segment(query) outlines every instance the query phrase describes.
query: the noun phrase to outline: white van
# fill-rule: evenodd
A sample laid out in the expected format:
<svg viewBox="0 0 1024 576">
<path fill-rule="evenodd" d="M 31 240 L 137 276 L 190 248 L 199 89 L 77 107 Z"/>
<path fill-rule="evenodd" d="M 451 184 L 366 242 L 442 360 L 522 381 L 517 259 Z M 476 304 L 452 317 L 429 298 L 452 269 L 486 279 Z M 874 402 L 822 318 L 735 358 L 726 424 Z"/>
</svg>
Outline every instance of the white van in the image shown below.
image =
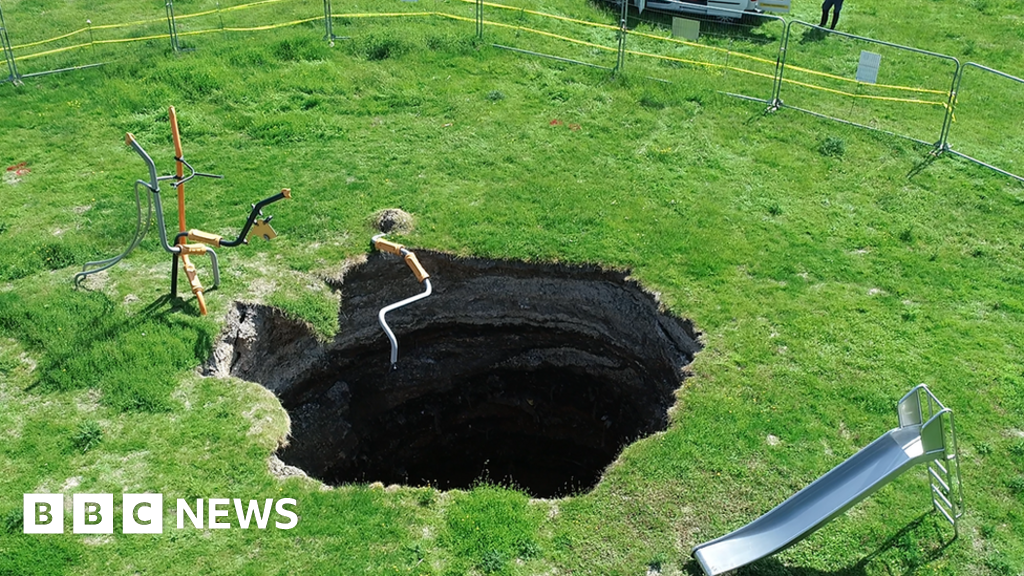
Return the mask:
<svg viewBox="0 0 1024 576">
<path fill-rule="evenodd" d="M 632 0 L 633 4 L 641 11 L 646 8 L 667 12 L 675 12 L 705 15 L 716 17 L 736 19 L 741 17 L 741 12 L 766 12 L 789 13 L 790 0 Z"/>
</svg>

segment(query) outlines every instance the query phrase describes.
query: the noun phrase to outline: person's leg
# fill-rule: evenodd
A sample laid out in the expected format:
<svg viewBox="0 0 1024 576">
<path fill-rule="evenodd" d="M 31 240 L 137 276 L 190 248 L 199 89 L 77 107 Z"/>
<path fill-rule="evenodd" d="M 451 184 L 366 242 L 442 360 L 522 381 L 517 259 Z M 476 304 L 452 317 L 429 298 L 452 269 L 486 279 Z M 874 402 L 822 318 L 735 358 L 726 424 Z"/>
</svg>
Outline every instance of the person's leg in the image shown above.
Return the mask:
<svg viewBox="0 0 1024 576">
<path fill-rule="evenodd" d="M 825 0 L 821 4 L 821 24 L 817 25 L 824 29 L 825 23 L 828 22 L 828 8 L 831 8 L 836 2 L 836 0 Z"/>
<path fill-rule="evenodd" d="M 831 23 L 831 29 L 835 29 L 839 18 L 842 6 L 842 0 L 836 2 L 834 6 L 834 10 Z"/>
</svg>

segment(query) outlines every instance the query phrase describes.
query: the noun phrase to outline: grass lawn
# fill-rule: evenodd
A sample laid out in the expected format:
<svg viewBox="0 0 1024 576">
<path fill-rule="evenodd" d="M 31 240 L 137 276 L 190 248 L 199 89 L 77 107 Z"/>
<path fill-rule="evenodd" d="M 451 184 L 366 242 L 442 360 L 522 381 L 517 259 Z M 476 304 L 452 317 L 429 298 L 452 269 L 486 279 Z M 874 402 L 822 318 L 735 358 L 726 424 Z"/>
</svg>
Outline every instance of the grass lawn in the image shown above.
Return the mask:
<svg viewBox="0 0 1024 576">
<path fill-rule="evenodd" d="M 750 522 L 896 425 L 895 401 L 923 381 L 956 413 L 967 508 L 958 540 L 931 507 L 923 469 L 914 469 L 794 547 L 742 570 L 744 574 L 1019 575 L 1024 562 L 1024 185 L 948 154 L 928 162 L 927 146 L 787 110 L 763 116 L 762 105 L 722 95 L 723 88 L 764 96 L 763 77 L 631 55 L 621 75 L 493 48 L 494 42 L 612 66 L 616 53 L 493 25 L 476 41 L 473 23 L 441 17 L 359 18 L 353 13 L 443 11 L 472 19 L 473 5 L 443 0 L 406 3 L 373 1 L 334 6 L 337 44 L 329 48 L 318 21 L 270 30 L 181 36 L 194 51 L 171 55 L 167 39 L 97 45 L 18 62 L 23 73 L 104 60 L 105 67 L 0 85 L 0 167 L 26 162 L 30 171 L 0 187 L 0 575 L 55 574 L 698 574 L 690 548 Z M 626 267 L 675 313 L 693 320 L 705 343 L 677 397 L 668 430 L 628 446 L 592 492 L 550 501 L 494 485 L 463 491 L 349 485 L 330 489 L 308 478 L 274 478 L 266 462 L 287 436 L 288 418 L 275 396 L 255 383 L 198 376 L 233 300 L 262 301 L 310 322 L 325 339 L 338 334 L 338 294 L 327 286 L 346 258 L 366 252 L 373 212 L 395 206 L 415 214 L 417 226 L 403 243 L 457 254 Z M 118 253 L 136 225 L 131 186 L 146 170 L 123 140 L 132 131 L 166 174 L 174 168 L 167 105 L 177 106 L 187 157 L 199 170 L 226 176 L 189 185 L 189 225 L 232 236 L 255 202 L 289 186 L 295 198 L 270 207 L 279 238 L 221 252 L 222 287 L 208 294 L 209 316 L 200 316 L 193 297 L 168 298 L 169 261 L 153 231 L 125 261 L 76 290 L 70 278 L 85 262 Z M 839 23 L 845 31 L 960 57 L 1024 77 L 1024 18 L 1013 0 L 853 0 Z M 22 535 L 22 493 L 115 493 L 162 492 L 166 529 L 161 535 L 74 535 Z M 975 74 L 966 77 L 950 139 L 954 146 L 1022 173 L 1024 89 Z M 164 33 L 163 11 L 121 0 L 90 5 L 49 0 L 3 1 L 4 15 L 15 47 L 93 25 L 157 18 L 128 31 L 95 29 L 96 40 Z M 300 521 L 293 530 L 179 530 L 173 527 L 175 498 L 295 498 Z M 942 106 L 854 99 L 787 84 L 785 101 L 912 135 L 938 135 Z M 182 20 L 181 33 L 322 16 L 319 3 L 290 1 Z M 796 40 L 790 55 L 799 66 L 835 74 L 866 47 L 835 38 Z M 947 91 L 946 76 L 930 62 L 882 52 L 893 83 Z M 613 24 L 615 15 L 580 0 L 555 0 L 523 7 Z M 542 23 L 547 31 L 615 47 L 615 32 L 566 22 Z M 818 3 L 794 3 L 793 18 L 817 23 Z M 174 3 L 182 16 L 218 7 L 204 0 Z M 492 9 L 485 17 L 506 24 L 534 16 Z M 749 40 L 722 40 L 729 50 L 744 51 Z M 205 284 L 212 282 L 207 261 L 196 258 Z M 169 185 L 163 198 L 174 223 Z"/>
</svg>

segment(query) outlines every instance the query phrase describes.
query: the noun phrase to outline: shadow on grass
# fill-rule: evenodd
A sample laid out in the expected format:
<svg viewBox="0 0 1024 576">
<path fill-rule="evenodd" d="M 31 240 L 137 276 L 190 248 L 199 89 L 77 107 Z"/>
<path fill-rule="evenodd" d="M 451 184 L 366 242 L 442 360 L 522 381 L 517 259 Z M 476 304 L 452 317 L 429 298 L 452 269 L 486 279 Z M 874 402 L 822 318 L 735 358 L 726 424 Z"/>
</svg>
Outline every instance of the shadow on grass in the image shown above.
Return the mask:
<svg viewBox="0 0 1024 576">
<path fill-rule="evenodd" d="M 807 44 L 820 42 L 825 39 L 828 34 L 827 32 L 819 28 L 808 28 L 801 37 L 799 41 L 800 44 Z"/>
<path fill-rule="evenodd" d="M 953 542 L 954 538 L 946 538 L 934 523 L 935 531 L 935 544 L 931 548 L 918 552 L 914 536 L 916 532 L 927 529 L 926 520 L 933 517 L 931 512 L 925 512 L 913 520 L 884 542 L 873 552 L 851 566 L 834 571 L 830 571 L 794 566 L 787 566 L 774 557 L 765 558 L 731 572 L 736 576 L 866 576 L 868 564 L 891 552 L 901 557 L 901 567 L 887 566 L 888 573 L 903 576 L 913 576 L 932 562 L 941 557 L 947 547 Z M 696 560 L 691 559 L 683 566 L 686 573 L 692 576 L 705 576 Z M 900 553 L 909 547 L 915 548 L 914 553 Z"/>
<path fill-rule="evenodd" d="M 926 169 L 938 158 L 938 154 L 933 152 L 928 154 L 922 161 L 918 163 L 908 172 L 907 177 L 908 179 L 912 179 Z"/>
<path fill-rule="evenodd" d="M 35 380 L 25 390 L 40 393 L 88 388 L 99 388 L 103 404 L 125 411 L 161 411 L 169 408 L 170 396 L 182 372 L 199 364 L 209 355 L 217 327 L 212 321 L 182 311 L 191 310 L 191 306 L 166 294 L 157 298 L 140 310 L 131 312 L 102 293 L 76 290 L 61 286 L 30 292 L 7 292 L 0 295 L 0 334 L 20 340 L 38 361 Z"/>
</svg>

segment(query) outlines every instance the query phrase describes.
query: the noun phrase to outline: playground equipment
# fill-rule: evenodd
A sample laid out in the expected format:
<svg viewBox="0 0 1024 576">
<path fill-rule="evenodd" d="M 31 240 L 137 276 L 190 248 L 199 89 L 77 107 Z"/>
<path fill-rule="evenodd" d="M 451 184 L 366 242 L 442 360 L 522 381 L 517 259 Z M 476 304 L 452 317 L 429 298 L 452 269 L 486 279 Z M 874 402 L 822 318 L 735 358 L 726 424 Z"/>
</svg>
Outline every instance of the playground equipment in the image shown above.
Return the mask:
<svg viewBox="0 0 1024 576">
<path fill-rule="evenodd" d="M 126 249 L 114 257 L 86 263 L 74 279 L 77 286 L 86 276 L 111 268 L 127 256 L 137 247 L 148 231 L 154 210 L 161 244 L 164 250 L 172 254 L 171 296 L 176 297 L 179 259 L 203 315 L 207 313 L 203 287 L 190 256 L 210 255 L 213 274 L 213 288 L 219 287 L 220 279 L 218 258 L 212 247 L 233 247 L 248 243 L 249 237 L 258 236 L 268 240 L 278 236 L 270 225 L 272 215 L 259 220 L 264 207 L 284 198 L 291 198 L 291 189 L 284 189 L 278 194 L 265 199 L 254 205 L 246 222 L 235 240 L 225 240 L 222 236 L 195 229 L 187 229 L 185 213 L 184 185 L 195 177 L 220 178 L 224 176 L 197 172 L 184 158 L 175 110 L 170 106 L 169 113 L 175 151 L 176 171 L 175 175 L 157 176 L 156 164 L 131 133 L 126 133 L 126 142 L 143 160 L 148 167 L 149 181 L 139 180 L 135 181 L 135 196 L 137 216 L 134 236 Z M 172 181 L 177 191 L 179 231 L 174 240 L 174 246 L 168 243 L 159 186 L 159 181 Z M 147 190 L 147 213 L 144 225 L 142 216 L 140 186 Z M 200 244 L 186 244 L 186 239 Z M 183 175 L 186 167 L 189 171 L 189 176 Z"/>
<path fill-rule="evenodd" d="M 412 271 L 418 282 L 424 284 L 425 288 L 424 292 L 384 307 L 378 312 L 378 321 L 391 343 L 391 354 L 390 358 L 392 370 L 396 369 L 398 354 L 398 341 L 393 331 L 386 322 L 385 315 L 389 312 L 430 296 L 432 292 L 432 287 L 429 279 L 429 275 L 420 263 L 414 253 L 410 251 L 400 244 L 382 239 L 386 234 L 373 235 L 371 245 L 375 249 L 402 257 Z"/>
<path fill-rule="evenodd" d="M 941 404 L 925 385 L 921 383 L 906 394 L 897 405 L 899 425 L 761 517 L 734 532 L 695 547 L 691 553 L 708 576 L 721 574 L 778 552 L 798 542 L 909 469 L 926 462 L 933 505 L 954 527 L 954 538 L 958 533 L 958 521 L 963 512 L 963 498 L 955 430 L 952 411 Z"/>
</svg>

